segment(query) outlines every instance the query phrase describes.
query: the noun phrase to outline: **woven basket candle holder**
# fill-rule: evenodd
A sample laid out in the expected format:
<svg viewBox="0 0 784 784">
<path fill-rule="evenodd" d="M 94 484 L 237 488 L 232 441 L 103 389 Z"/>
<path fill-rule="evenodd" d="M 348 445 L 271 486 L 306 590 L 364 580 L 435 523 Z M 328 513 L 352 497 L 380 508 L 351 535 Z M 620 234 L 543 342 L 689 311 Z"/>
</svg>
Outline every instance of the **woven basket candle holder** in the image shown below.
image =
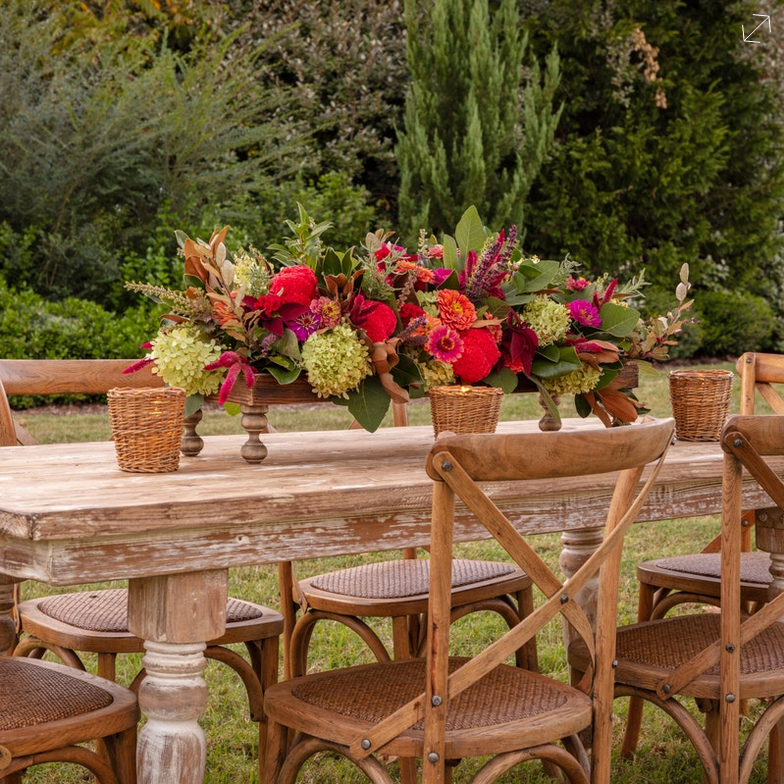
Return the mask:
<svg viewBox="0 0 784 784">
<path fill-rule="evenodd" d="M 718 441 L 730 408 L 733 372 L 728 370 L 676 370 L 669 373 L 670 395 L 677 439 L 687 441 Z"/>
<path fill-rule="evenodd" d="M 498 422 L 503 389 L 495 387 L 443 386 L 432 388 L 429 392 L 431 407 L 431 413 L 434 431 L 436 437 L 443 431 L 450 431 L 457 434 L 476 433 L 494 433 Z"/>
<path fill-rule="evenodd" d="M 107 396 L 112 433 L 119 467 L 122 471 L 145 473 L 162 473 L 176 471 L 179 465 L 180 447 L 183 427 L 186 392 L 181 388 L 169 387 L 157 389 L 114 388 L 108 391 Z"/>
</svg>

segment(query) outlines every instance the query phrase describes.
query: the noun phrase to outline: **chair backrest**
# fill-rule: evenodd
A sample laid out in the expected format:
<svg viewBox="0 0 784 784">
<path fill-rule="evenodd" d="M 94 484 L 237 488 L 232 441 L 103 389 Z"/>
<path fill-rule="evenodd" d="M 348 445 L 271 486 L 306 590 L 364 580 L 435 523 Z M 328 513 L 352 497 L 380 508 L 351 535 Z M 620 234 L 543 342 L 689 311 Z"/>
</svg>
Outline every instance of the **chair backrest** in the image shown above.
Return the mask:
<svg viewBox="0 0 784 784">
<path fill-rule="evenodd" d="M 766 401 L 775 414 L 784 415 L 784 401 L 778 391 L 773 384 L 784 384 L 784 355 L 768 353 L 746 352 L 737 360 L 736 368 L 741 380 L 740 415 L 753 415 L 755 411 L 755 405 L 756 391 Z"/>
<path fill-rule="evenodd" d="M 784 402 L 776 385 L 784 384 L 784 355 L 769 353 L 746 352 L 736 361 L 736 369 L 741 381 L 739 411 L 741 415 L 755 415 L 755 405 L 757 392 L 775 414 L 784 415 Z M 755 514 L 753 510 L 744 510 L 742 517 L 743 530 L 742 549 L 745 553 L 751 550 L 752 540 L 751 533 L 755 523 Z M 718 535 L 705 550 L 717 553 L 721 547 Z"/>
<path fill-rule="evenodd" d="M 102 394 L 115 387 L 163 387 L 163 380 L 152 374 L 149 367 L 127 374 L 122 372 L 138 360 L 112 359 L 63 360 L 38 360 L 0 359 L 0 446 L 35 443 L 34 439 L 13 419 L 7 396 L 18 395 Z"/>
<path fill-rule="evenodd" d="M 645 466 L 663 456 L 672 439 L 673 423 L 671 419 L 618 428 L 521 434 L 445 436 L 438 439 L 427 460 L 427 470 L 434 482 L 431 539 L 430 599 L 428 617 L 428 691 L 377 725 L 351 746 L 358 755 L 374 752 L 395 735 L 425 717 L 425 755 L 444 762 L 444 730 L 449 701 L 507 659 L 551 620 L 561 613 L 592 652 L 595 667 L 583 677 L 580 687 L 588 694 L 600 695 L 604 726 L 594 728 L 594 746 L 609 765 L 611 736 L 612 674 L 620 549 L 624 536 L 643 503 L 658 469 L 653 470 L 641 491 L 637 489 Z M 454 510 L 456 497 L 461 500 L 505 550 L 526 571 L 545 596 L 544 602 L 530 615 L 449 676 L 448 655 Z M 564 585 L 487 495 L 485 482 L 562 482 L 574 492 L 591 485 L 587 476 L 617 472 L 617 482 L 609 504 L 604 543 Z M 574 599 L 582 588 L 601 571 L 595 633 L 585 611 Z M 515 518 L 525 516 L 525 509 L 515 509 Z"/>
<path fill-rule="evenodd" d="M 739 523 L 741 516 L 742 490 L 746 471 L 765 490 L 779 510 L 784 508 L 784 484 L 763 458 L 784 455 L 784 416 L 736 416 L 729 418 L 722 432 L 721 443 L 724 453 L 722 500 L 721 564 L 722 586 L 722 604 L 719 639 L 670 674 L 657 688 L 657 695 L 664 700 L 676 694 L 697 676 L 718 665 L 721 695 L 739 695 L 741 649 L 784 615 L 784 593 L 771 597 L 767 604 L 748 617 L 742 615 L 740 576 L 742 527 Z M 729 771 L 737 771 L 739 762 L 738 729 L 742 699 L 720 699 L 719 704 L 720 715 L 718 727 L 730 729 L 719 733 L 717 754 Z M 757 754 L 747 745 L 743 758 L 752 762 Z M 771 528 L 771 534 L 775 539 L 780 532 Z M 766 672 L 760 671 L 760 680 L 766 678 Z M 758 734 L 764 741 L 767 731 Z M 780 512 L 771 518 L 779 519 Z"/>
</svg>

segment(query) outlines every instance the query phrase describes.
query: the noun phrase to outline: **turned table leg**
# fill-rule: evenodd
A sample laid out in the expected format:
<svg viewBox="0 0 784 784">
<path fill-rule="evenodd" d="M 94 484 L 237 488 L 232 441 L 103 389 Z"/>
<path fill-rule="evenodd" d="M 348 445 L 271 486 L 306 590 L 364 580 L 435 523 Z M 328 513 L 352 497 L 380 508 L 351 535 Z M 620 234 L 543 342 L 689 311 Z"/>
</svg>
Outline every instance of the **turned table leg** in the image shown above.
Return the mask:
<svg viewBox="0 0 784 784">
<path fill-rule="evenodd" d="M 568 577 L 573 576 L 577 571 L 599 547 L 603 540 L 603 528 L 586 528 L 585 529 L 563 532 L 561 536 L 562 551 L 559 558 L 559 562 L 562 572 Z M 586 613 L 591 624 L 595 629 L 598 591 L 598 575 L 588 581 L 575 598 Z M 564 634 L 567 648 L 573 637 L 573 629 L 564 619 Z"/>
<path fill-rule="evenodd" d="M 137 768 L 138 784 L 204 784 L 206 749 L 205 736 L 197 721 L 206 706 L 207 688 L 201 674 L 207 662 L 204 657 L 205 641 L 219 637 L 225 632 L 225 612 L 228 592 L 226 569 L 130 580 L 128 618 L 130 631 L 145 640 L 144 666 L 147 672 L 139 690 L 139 705 L 147 720 L 139 735 L 137 750 Z"/>
<path fill-rule="evenodd" d="M 12 616 L 12 612 L 14 605 L 14 599 L 13 594 L 15 581 L 0 574 L 0 657 L 13 649 L 16 643 L 16 623 Z"/>
</svg>

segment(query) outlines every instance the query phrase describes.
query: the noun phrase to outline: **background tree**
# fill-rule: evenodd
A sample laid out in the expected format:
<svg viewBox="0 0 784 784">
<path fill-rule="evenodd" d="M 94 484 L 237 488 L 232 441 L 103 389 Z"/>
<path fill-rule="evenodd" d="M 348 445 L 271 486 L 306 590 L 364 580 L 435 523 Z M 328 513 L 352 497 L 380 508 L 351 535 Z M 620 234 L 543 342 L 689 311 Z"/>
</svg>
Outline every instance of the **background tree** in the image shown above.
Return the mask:
<svg viewBox="0 0 784 784">
<path fill-rule="evenodd" d="M 562 57 L 563 78 L 559 95 L 567 106 L 558 129 L 555 148 L 532 191 L 526 219 L 528 245 L 537 253 L 558 257 L 567 252 L 591 272 L 634 273 L 643 267 L 655 286 L 647 300 L 658 308 L 683 262 L 689 262 L 698 316 L 704 321 L 704 353 L 724 352 L 731 343 L 737 352 L 748 350 L 751 314 L 766 325 L 754 348 L 784 346 L 780 217 L 784 194 L 780 96 L 766 69 L 768 41 L 756 47 L 743 41 L 740 24 L 753 25 L 755 7 L 745 1 L 718 5 L 710 0 L 687 3 L 634 0 L 580 3 L 556 0 L 530 3 L 532 34 L 543 51 L 557 43 Z M 760 309 L 754 299 L 740 305 L 741 317 L 730 342 L 724 339 L 734 319 L 715 322 L 718 313 L 738 310 L 737 295 L 767 298 L 776 310 L 777 327 L 770 310 Z M 715 292 L 709 307 L 701 308 L 701 292 Z"/>
<path fill-rule="evenodd" d="M 523 204 L 551 144 L 562 109 L 553 109 L 553 97 L 559 82 L 559 60 L 554 48 L 547 57 L 544 77 L 535 58 L 527 71 L 524 67 L 528 37 L 520 32 L 520 19 L 516 0 L 502 0 L 491 14 L 486 0 L 435 0 L 425 12 L 415 0 L 406 0 L 408 60 L 412 81 L 406 101 L 405 127 L 395 151 L 400 169 L 399 229 L 410 236 L 421 226 L 437 231 L 451 231 L 467 207 L 474 204 L 490 226 L 522 224 Z"/>
<path fill-rule="evenodd" d="M 127 260 L 145 255 L 160 223 L 165 224 L 172 258 L 176 249 L 172 231 L 175 225 L 199 225 L 208 213 L 214 221 L 252 215 L 251 201 L 273 191 L 276 181 L 289 173 L 306 132 L 286 117 L 284 99 L 277 90 L 250 91 L 259 55 L 250 51 L 233 58 L 235 37 L 202 36 L 185 55 L 175 51 L 153 33 L 115 37 L 84 37 L 70 46 L 63 44 L 63 19 L 56 10 L 12 0 L 0 26 L 0 99 L 4 107 L 0 120 L 0 222 L 6 225 L 3 268 L 9 285 L 26 284 L 54 299 L 74 294 L 116 307 Z M 33 254 L 18 253 L 20 246 L 33 247 Z"/>
</svg>

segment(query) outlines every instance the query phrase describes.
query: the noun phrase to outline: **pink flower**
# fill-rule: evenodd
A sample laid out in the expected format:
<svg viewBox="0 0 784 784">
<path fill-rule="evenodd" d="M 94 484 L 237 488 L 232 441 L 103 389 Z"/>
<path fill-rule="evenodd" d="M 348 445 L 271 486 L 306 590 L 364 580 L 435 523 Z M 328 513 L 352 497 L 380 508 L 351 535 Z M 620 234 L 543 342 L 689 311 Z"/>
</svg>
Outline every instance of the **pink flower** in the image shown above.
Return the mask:
<svg viewBox="0 0 784 784">
<path fill-rule="evenodd" d="M 463 341 L 459 333 L 447 325 L 439 324 L 431 330 L 425 347 L 428 352 L 437 360 L 450 364 L 454 363 L 460 356 L 463 350 Z"/>
<path fill-rule="evenodd" d="M 589 281 L 583 278 L 576 279 L 571 276 L 569 276 L 566 281 L 566 289 L 570 291 L 582 291 L 590 285 Z"/>
<path fill-rule="evenodd" d="M 210 371 L 225 367 L 229 369 L 225 379 L 221 385 L 219 392 L 219 404 L 222 405 L 227 401 L 229 395 L 240 372 L 244 375 L 247 387 L 251 388 L 254 383 L 255 373 L 247 358 L 238 354 L 233 351 L 226 351 L 220 356 L 218 360 L 205 366 L 204 370 Z"/>
<path fill-rule="evenodd" d="M 501 356 L 500 351 L 492 334 L 488 328 L 476 328 L 467 330 L 461 334 L 463 341 L 463 351 L 460 357 L 452 364 L 455 374 L 464 384 L 473 384 L 483 379 L 490 373 Z"/>
<path fill-rule="evenodd" d="M 320 328 L 331 328 L 337 326 L 340 322 L 342 315 L 339 301 L 323 296 L 315 300 L 310 305 L 310 311 L 317 317 Z"/>
<path fill-rule="evenodd" d="M 569 303 L 568 307 L 571 319 L 584 326 L 597 327 L 601 327 L 601 320 L 597 306 L 586 300 L 575 300 Z"/>
</svg>

